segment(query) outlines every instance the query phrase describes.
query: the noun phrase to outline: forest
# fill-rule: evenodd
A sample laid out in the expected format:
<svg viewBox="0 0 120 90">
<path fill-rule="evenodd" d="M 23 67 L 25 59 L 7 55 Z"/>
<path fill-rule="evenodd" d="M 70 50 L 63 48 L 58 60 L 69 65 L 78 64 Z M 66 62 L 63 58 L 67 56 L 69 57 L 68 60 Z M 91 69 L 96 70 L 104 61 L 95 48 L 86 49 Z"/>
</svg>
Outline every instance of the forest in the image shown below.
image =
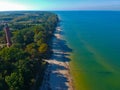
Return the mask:
<svg viewBox="0 0 120 90">
<path fill-rule="evenodd" d="M 50 44 L 52 43 L 52 38 L 56 27 L 59 20 L 57 15 L 51 12 L 35 11 L 13 11 L 9 12 L 0 12 L 0 90 L 38 90 L 42 81 L 42 79 L 44 75 L 45 68 L 47 64 L 44 60 L 50 58 L 52 52 L 51 49 L 52 48 Z M 4 24 L 7 23 L 9 27 L 10 31 L 10 35 L 12 43 L 12 46 L 8 47 L 6 45 L 6 41 L 4 29 Z"/>
</svg>

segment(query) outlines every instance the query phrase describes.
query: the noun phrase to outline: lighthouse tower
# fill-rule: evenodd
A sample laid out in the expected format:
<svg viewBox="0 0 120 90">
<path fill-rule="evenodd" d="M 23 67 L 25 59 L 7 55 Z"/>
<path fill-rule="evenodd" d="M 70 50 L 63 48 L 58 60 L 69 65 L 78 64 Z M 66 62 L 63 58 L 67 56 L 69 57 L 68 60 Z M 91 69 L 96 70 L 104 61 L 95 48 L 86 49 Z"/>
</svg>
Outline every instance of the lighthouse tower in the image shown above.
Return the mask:
<svg viewBox="0 0 120 90">
<path fill-rule="evenodd" d="M 13 44 L 12 43 L 10 39 L 10 33 L 8 25 L 9 24 L 5 24 L 4 29 L 6 36 L 7 47 L 9 47 Z"/>
</svg>

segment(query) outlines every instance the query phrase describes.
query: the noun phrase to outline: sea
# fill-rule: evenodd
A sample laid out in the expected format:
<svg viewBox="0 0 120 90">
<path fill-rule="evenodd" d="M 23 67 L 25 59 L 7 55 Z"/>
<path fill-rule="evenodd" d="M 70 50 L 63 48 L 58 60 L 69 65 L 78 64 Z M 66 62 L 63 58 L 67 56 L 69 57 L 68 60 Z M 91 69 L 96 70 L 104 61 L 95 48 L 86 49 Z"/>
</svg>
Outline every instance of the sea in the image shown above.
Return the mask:
<svg viewBox="0 0 120 90">
<path fill-rule="evenodd" d="M 55 13 L 59 16 L 61 21 L 60 25 L 63 31 L 62 32 L 63 37 L 67 43 L 68 47 L 72 49 L 70 56 L 69 55 L 70 61 L 70 68 L 74 86 L 75 90 L 120 90 L 120 11 L 56 11 Z"/>
</svg>

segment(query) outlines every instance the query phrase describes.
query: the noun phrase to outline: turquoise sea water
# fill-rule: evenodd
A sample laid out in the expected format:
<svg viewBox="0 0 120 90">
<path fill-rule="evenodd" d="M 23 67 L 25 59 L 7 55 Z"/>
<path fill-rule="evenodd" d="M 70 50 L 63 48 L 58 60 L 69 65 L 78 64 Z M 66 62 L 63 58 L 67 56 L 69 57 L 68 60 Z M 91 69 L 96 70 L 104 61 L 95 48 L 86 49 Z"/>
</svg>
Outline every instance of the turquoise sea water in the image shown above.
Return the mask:
<svg viewBox="0 0 120 90">
<path fill-rule="evenodd" d="M 61 24 L 62 29 L 63 27 L 63 34 L 68 44 L 68 45 L 73 51 L 71 55 L 71 60 L 72 64 L 71 64 L 73 76 L 74 81 L 76 90 L 120 90 L 120 12 L 118 11 L 66 11 L 62 12 L 54 12 L 57 13 L 59 15 L 62 21 Z"/>
</svg>

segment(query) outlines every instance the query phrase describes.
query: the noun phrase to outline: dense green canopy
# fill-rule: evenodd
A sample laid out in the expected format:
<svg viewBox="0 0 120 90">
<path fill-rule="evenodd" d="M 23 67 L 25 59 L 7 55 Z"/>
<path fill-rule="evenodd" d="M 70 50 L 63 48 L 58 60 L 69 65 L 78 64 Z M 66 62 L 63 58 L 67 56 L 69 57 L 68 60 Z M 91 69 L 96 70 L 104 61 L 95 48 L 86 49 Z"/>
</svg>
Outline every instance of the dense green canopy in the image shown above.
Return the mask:
<svg viewBox="0 0 120 90">
<path fill-rule="evenodd" d="M 45 58 L 49 58 L 50 54 L 50 45 L 48 44 L 50 41 L 58 21 L 58 19 L 56 15 L 52 13 L 48 12 L 0 12 L 0 22 L 1 20 L 0 29 L 0 73 L 0 90 L 29 90 L 32 88 L 36 89 L 37 85 L 40 85 L 37 83 L 41 83 L 46 63 L 42 60 Z M 10 29 L 11 34 L 12 46 L 9 48 L 7 48 L 5 44 L 6 44 L 5 35 L 3 29 L 4 23 L 2 22 L 7 22 Z M 40 79 L 36 79 L 37 76 Z"/>
</svg>

